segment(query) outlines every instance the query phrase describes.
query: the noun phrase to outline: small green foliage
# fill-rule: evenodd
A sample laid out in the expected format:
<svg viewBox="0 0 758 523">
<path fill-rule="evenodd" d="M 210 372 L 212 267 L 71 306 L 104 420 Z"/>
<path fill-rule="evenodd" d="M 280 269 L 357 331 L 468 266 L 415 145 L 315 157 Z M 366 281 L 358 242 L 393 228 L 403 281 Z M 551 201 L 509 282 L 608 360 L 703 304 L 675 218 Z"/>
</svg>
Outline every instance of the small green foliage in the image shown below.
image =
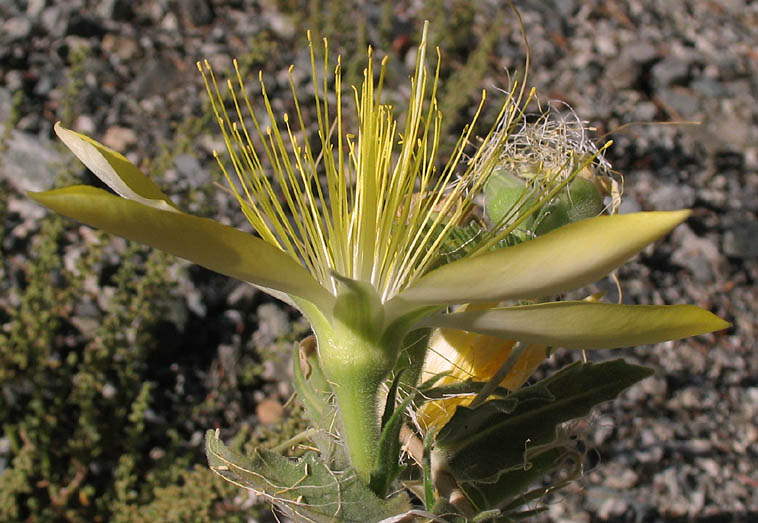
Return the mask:
<svg viewBox="0 0 758 523">
<path fill-rule="evenodd" d="M 239 488 L 228 483 L 219 481 L 216 475 L 205 466 L 196 465 L 190 470 L 181 470 L 177 481 L 163 485 L 157 485 L 154 491 L 154 500 L 149 503 L 141 505 L 123 505 L 113 521 L 127 523 L 150 523 L 160 521 L 211 523 L 222 521 L 230 523 L 248 521 L 257 515 L 257 509 L 244 509 L 224 500 L 231 500 L 239 494 Z"/>
<path fill-rule="evenodd" d="M 4 153 L 7 151 L 8 145 L 8 141 L 14 128 L 18 122 L 21 116 L 21 110 L 24 100 L 24 90 L 19 90 L 14 93 L 11 103 L 9 114 L 6 120 L 2 124 L 2 129 L 0 132 L 0 165 L 2 165 Z"/>
<path fill-rule="evenodd" d="M 85 77 L 88 70 L 89 48 L 85 46 L 73 46 L 70 51 L 68 58 L 69 64 L 66 70 L 66 84 L 62 99 L 62 106 L 59 114 L 64 125 L 69 126 L 74 120 L 82 104 L 82 94 L 85 83 Z"/>
</svg>

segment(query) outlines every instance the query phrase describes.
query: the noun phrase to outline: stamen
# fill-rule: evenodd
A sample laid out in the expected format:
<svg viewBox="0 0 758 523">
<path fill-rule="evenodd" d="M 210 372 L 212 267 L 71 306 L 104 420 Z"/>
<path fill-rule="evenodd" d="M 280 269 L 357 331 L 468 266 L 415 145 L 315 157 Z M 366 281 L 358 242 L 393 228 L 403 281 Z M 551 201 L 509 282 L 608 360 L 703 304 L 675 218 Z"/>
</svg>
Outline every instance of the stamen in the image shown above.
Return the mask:
<svg viewBox="0 0 758 523">
<path fill-rule="evenodd" d="M 443 126 L 437 95 L 442 53 L 436 48 L 437 62 L 431 79 L 425 67 L 428 27 L 425 23 L 411 84 L 411 96 L 401 134 L 391 107 L 381 103 L 388 56 L 381 58 L 378 79 L 374 81 L 374 50 L 370 47 L 362 86 L 351 88 L 360 132 L 353 134 L 343 127 L 342 58 L 337 56 L 331 86 L 336 102 L 333 112 L 328 101 L 330 68 L 328 40 L 323 40 L 323 69 L 319 81 L 311 32 L 307 33 L 311 65 L 313 97 L 321 147 L 317 155 L 312 149 L 302 108 L 298 100 L 292 65 L 287 71 L 295 113 L 280 116 L 286 132 L 281 131 L 260 70 L 258 76 L 261 99 L 269 121 L 263 129 L 249 99 L 238 61 L 234 60 L 236 83 L 226 80 L 236 121 L 231 120 L 209 62 L 198 63 L 236 175 L 236 181 L 222 165 L 222 171 L 245 214 L 264 240 L 287 252 L 336 294 L 337 286 L 333 274 L 370 282 L 385 302 L 434 265 L 449 237 L 474 204 L 473 199 L 486 183 L 487 175 L 501 157 L 507 140 L 524 111 L 515 105 L 516 86 L 509 92 L 495 128 L 491 129 L 462 174 L 457 174 L 487 98 L 484 91 L 471 123 L 464 128 L 446 166 L 438 173 L 436 162 Z M 258 138 L 255 145 L 244 121 L 251 120 Z M 275 189 L 269 177 L 279 186 Z"/>
</svg>

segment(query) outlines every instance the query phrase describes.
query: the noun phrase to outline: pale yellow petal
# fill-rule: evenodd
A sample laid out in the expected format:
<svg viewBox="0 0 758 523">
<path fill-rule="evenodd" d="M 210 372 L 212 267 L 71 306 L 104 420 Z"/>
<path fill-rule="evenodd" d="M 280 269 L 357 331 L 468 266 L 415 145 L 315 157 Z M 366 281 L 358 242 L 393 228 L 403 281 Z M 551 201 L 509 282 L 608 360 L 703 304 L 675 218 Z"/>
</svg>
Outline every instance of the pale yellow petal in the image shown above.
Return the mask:
<svg viewBox="0 0 758 523">
<path fill-rule="evenodd" d="M 515 299 L 526 299 L 556 295 L 597 281 L 622 264 L 650 243 L 664 235 L 688 217 L 689 211 L 647 212 L 613 216 L 602 216 L 584 220 L 561 227 L 547 234 L 512 247 L 507 247 L 471 258 L 466 258 L 450 263 L 430 272 L 412 284 L 395 298 L 398 303 L 407 306 L 426 304 L 448 304 Z"/>
<path fill-rule="evenodd" d="M 120 196 L 159 209 L 173 211 L 176 207 L 167 195 L 162 192 L 159 187 L 127 159 L 123 155 L 88 137 L 65 128 L 59 122 L 55 124 L 54 130 L 63 143 L 104 183 Z"/>
<path fill-rule="evenodd" d="M 458 330 L 441 328 L 434 330 L 429 339 L 429 347 L 422 371 L 421 382 L 446 371 L 446 376 L 437 381 L 437 385 L 447 385 L 471 379 L 475 381 L 486 382 L 492 379 L 511 353 L 516 341 Z M 517 390 L 533 373 L 537 367 L 547 357 L 547 348 L 543 345 L 528 345 L 523 354 L 499 385 L 510 390 Z M 443 426 L 453 414 L 457 406 L 470 404 L 474 396 L 468 395 L 425 402 L 418 411 L 417 420 L 423 428 Z"/>
<path fill-rule="evenodd" d="M 304 269 L 293 259 L 278 249 L 251 235 L 208 219 L 196 217 L 177 211 L 165 211 L 110 194 L 106 191 L 87 186 L 74 186 L 41 193 L 30 193 L 29 196 L 50 209 L 94 227 L 146 244 L 191 261 L 216 272 L 304 299 L 328 311 L 334 298 Z"/>
<path fill-rule="evenodd" d="M 423 321 L 428 326 L 453 328 L 535 344 L 576 349 L 593 349 L 625 347 L 673 340 L 729 328 L 730 324 L 706 310 L 690 305 L 653 306 L 649 305 L 619 305 L 578 301 L 509 307 L 480 311 L 470 311 L 432 316 Z"/>
</svg>

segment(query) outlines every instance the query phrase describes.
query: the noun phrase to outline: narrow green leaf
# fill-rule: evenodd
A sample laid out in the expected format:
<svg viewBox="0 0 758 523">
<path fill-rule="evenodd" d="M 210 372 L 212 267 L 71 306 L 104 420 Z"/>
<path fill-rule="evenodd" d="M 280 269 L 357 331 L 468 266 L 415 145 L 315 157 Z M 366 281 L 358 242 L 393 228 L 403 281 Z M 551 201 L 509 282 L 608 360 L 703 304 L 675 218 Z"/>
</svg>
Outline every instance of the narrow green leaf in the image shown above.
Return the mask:
<svg viewBox="0 0 758 523">
<path fill-rule="evenodd" d="M 176 211 L 165 211 L 110 194 L 106 191 L 87 186 L 74 186 L 40 193 L 29 193 L 30 197 L 54 211 L 89 225 L 162 250 L 193 262 L 212 270 L 253 284 L 275 289 L 304 299 L 325 310 L 329 310 L 334 299 L 311 275 L 289 256 L 259 238 L 211 220 L 197 217 Z"/>
<path fill-rule="evenodd" d="M 591 349 L 614 348 L 656 343 L 697 335 L 728 328 L 730 324 L 706 310 L 690 305 L 653 306 L 649 305 L 622 305 L 580 301 L 567 301 L 438 315 L 425 318 L 424 323 L 428 326 L 452 328 L 531 343 L 575 349 Z"/>
<path fill-rule="evenodd" d="M 398 407 L 384 424 L 380 439 L 374 470 L 371 475 L 370 484 L 371 490 L 379 496 L 384 496 L 387 492 L 400 471 L 399 458 L 401 447 L 399 437 L 405 410 L 413 399 L 415 395 L 409 395 Z"/>
<path fill-rule="evenodd" d="M 310 353 L 301 341 L 300 346 L 294 349 L 293 358 L 293 385 L 298 397 L 303 405 L 306 417 L 318 432 L 310 438 L 319 449 L 322 459 L 329 463 L 336 461 L 341 464 L 345 459 L 337 445 L 336 440 L 329 433 L 336 422 L 337 412 L 332 400 L 333 393 L 322 371 L 316 349 Z"/>
<path fill-rule="evenodd" d="M 452 304 L 534 298 L 554 295 L 589 284 L 603 277 L 622 264 L 650 243 L 664 235 L 688 217 L 689 211 L 648 212 L 611 216 L 601 216 L 569 224 L 540 237 L 509 247 L 452 262 L 428 273 L 412 284 L 392 300 L 408 306 L 426 304 Z"/>
<path fill-rule="evenodd" d="M 418 385 L 422 370 L 425 357 L 428 347 L 428 339 L 432 329 L 417 329 L 408 333 L 404 338 L 402 342 L 402 348 L 399 355 L 394 370 L 395 375 L 402 372 L 402 377 L 400 384 L 406 388 L 414 388 Z"/>
<path fill-rule="evenodd" d="M 436 431 L 430 429 L 424 436 L 423 445 L 424 443 L 423 468 L 424 496 L 424 504 L 426 509 L 431 510 L 437 502 L 434 487 L 432 480 L 432 472 L 431 455 L 432 447 L 436 437 Z"/>
<path fill-rule="evenodd" d="M 480 523 L 487 522 L 498 521 L 498 517 L 501 515 L 501 511 L 498 509 L 493 509 L 480 512 L 471 518 L 471 523 Z"/>
<path fill-rule="evenodd" d="M 362 523 L 379 521 L 411 510 L 406 494 L 399 494 L 387 499 L 380 499 L 361 483 L 356 474 L 350 471 L 332 471 L 315 454 L 309 453 L 296 460 L 262 449 L 256 449 L 251 457 L 244 457 L 227 448 L 214 431 L 207 431 L 206 436 L 206 452 L 211 469 L 224 479 L 236 485 L 260 493 L 292 519 L 296 521 L 327 522 L 339 521 Z"/>
<path fill-rule="evenodd" d="M 168 196 L 162 192 L 158 186 L 122 155 L 88 137 L 62 127 L 59 122 L 54 125 L 55 132 L 67 147 L 105 184 L 122 197 L 162 210 L 173 210 L 177 209 Z"/>
<path fill-rule="evenodd" d="M 329 400 L 332 392 L 321 369 L 316 350 L 311 354 L 305 354 L 301 347 L 295 347 L 293 354 L 293 385 L 304 407 L 310 421 L 320 427 L 326 427 L 333 422 L 329 413 L 333 408 Z M 307 369 L 307 375 L 303 368 L 304 362 Z"/>
<path fill-rule="evenodd" d="M 394 413 L 398 387 L 403 374 L 404 374 L 405 369 L 401 369 L 395 376 L 389 389 L 385 403 L 385 408 L 382 416 L 381 425 L 383 431 L 390 419 Z"/>
<path fill-rule="evenodd" d="M 491 400 L 474 409 L 459 406 L 451 419 L 438 435 L 435 452 L 445 458 L 446 465 L 459 482 L 495 482 L 503 473 L 523 467 L 526 453 L 531 449 L 554 442 L 558 424 L 587 415 L 593 406 L 614 398 L 629 386 L 652 374 L 651 369 L 625 363 L 622 359 L 601 363 L 578 363 L 568 366 L 549 378 L 513 393 L 507 400 Z M 514 398 L 518 404 L 512 409 Z"/>
<path fill-rule="evenodd" d="M 530 520 L 536 516 L 547 511 L 549 507 L 540 507 L 538 508 L 514 513 L 510 513 L 494 521 L 493 523 L 514 523 L 526 520 Z"/>
</svg>

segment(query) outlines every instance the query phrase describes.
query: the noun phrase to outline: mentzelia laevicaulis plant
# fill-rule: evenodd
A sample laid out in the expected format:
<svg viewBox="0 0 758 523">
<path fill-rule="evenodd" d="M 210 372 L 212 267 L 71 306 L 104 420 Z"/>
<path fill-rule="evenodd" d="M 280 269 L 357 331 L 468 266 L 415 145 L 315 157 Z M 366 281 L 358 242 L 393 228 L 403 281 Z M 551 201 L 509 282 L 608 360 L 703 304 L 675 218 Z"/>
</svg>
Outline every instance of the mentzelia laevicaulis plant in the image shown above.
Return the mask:
<svg viewBox="0 0 758 523">
<path fill-rule="evenodd" d="M 564 220 L 548 232 L 537 228 L 562 210 L 550 210 L 584 173 L 598 163 L 598 153 L 568 155 L 559 170 L 537 165 L 517 172 L 518 195 L 498 190 L 498 183 L 512 186 L 509 143 L 522 118 L 524 89 L 513 88 L 502 107 L 497 125 L 471 151 L 472 133 L 482 105 L 441 170 L 436 162 L 443 120 L 436 99 L 440 61 L 432 76 L 426 68 L 426 27 L 418 51 L 408 107 L 402 124 L 382 98 L 385 60 L 376 72 L 371 50 L 361 87 L 351 93 L 358 128 L 347 130 L 339 57 L 333 75 L 325 41 L 321 81 L 311 43 L 314 103 L 318 130 L 316 149 L 308 138 L 308 127 L 296 97 L 294 114 L 275 115 L 262 80 L 259 86 L 268 124 L 256 116 L 241 74 L 227 83 L 232 98 L 226 102 L 209 67 L 200 65 L 228 151 L 229 170 L 219 161 L 233 193 L 258 236 L 184 213 L 147 177 L 119 153 L 57 124 L 54 131 L 76 156 L 117 194 L 82 185 L 31 194 L 33 199 L 62 214 L 135 241 L 142 242 L 253 285 L 299 309 L 311 323 L 318 349 L 296 360 L 296 386 L 316 427 L 310 435 L 322 453 L 293 462 L 262 449 L 243 464 L 210 435 L 208 452 L 215 470 L 238 483 L 259 490 L 295 515 L 317 520 L 388 517 L 411 509 L 406 494 L 397 494 L 399 434 L 405 412 L 446 387 L 417 388 L 431 330 L 461 339 L 475 335 L 505 339 L 508 350 L 531 356 L 528 362 L 511 361 L 504 370 L 527 366 L 519 378 L 479 386 L 476 403 L 483 408 L 513 398 L 497 415 L 530 403 L 519 399 L 532 394 L 538 403 L 594 378 L 584 370 L 571 380 L 556 378 L 539 394 L 529 387 L 502 400 L 488 401 L 519 387 L 550 346 L 577 349 L 612 348 L 659 342 L 723 329 L 727 323 L 695 306 L 631 306 L 582 301 L 550 301 L 552 297 L 597 281 L 687 218 L 688 211 L 654 212 Z M 473 405 L 429 424 L 424 470 L 420 498 L 428 510 L 453 510 L 466 515 L 503 505 L 504 495 L 484 489 L 512 469 L 474 470 L 471 446 L 455 435 L 475 421 L 499 421 Z M 488 191 L 489 208 L 475 234 L 465 227 L 480 194 Z M 516 454 L 524 453 L 524 440 L 512 439 Z M 474 417 L 462 424 L 456 420 L 468 412 Z M 595 397 L 593 405 L 620 391 Z M 452 369 L 442 369 L 439 379 L 453 374 Z M 401 476 L 412 483 L 412 472 Z"/>
</svg>

